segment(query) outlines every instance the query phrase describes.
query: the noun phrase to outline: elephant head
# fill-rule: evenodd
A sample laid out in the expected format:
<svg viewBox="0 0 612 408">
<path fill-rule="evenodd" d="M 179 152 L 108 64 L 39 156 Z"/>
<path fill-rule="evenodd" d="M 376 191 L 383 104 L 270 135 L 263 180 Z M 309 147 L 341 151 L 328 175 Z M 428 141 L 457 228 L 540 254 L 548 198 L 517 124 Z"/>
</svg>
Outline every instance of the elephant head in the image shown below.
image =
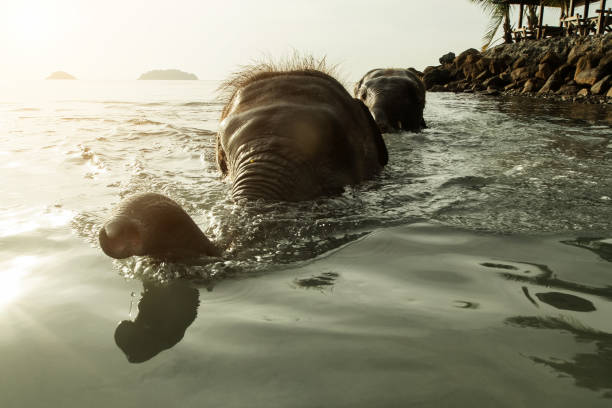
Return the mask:
<svg viewBox="0 0 612 408">
<path fill-rule="evenodd" d="M 425 127 L 423 112 L 425 105 L 425 87 L 420 78 L 408 69 L 377 69 L 369 71 L 355 86 L 354 91 L 355 97 L 363 101 L 370 110 L 382 133 L 393 132 L 398 132 L 402 130 L 417 131 Z"/>
</svg>

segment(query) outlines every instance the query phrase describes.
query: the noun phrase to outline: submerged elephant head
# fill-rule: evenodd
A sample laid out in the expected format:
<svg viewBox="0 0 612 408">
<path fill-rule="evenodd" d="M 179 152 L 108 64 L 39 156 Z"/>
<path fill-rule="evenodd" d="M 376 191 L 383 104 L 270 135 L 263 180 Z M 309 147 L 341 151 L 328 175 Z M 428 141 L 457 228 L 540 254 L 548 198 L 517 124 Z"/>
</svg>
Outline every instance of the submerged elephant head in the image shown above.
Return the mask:
<svg viewBox="0 0 612 408">
<path fill-rule="evenodd" d="M 388 161 L 387 150 L 380 132 L 365 105 L 359 100 L 352 97 L 340 83 L 328 74 L 306 63 L 287 70 L 277 71 L 264 64 L 238 73 L 225 83 L 224 88 L 228 96 L 226 105 L 222 112 L 216 144 L 218 168 L 231 184 L 231 194 L 234 199 L 260 199 L 294 201 L 312 199 L 322 195 L 339 193 L 346 186 L 374 177 Z M 100 231 L 100 244 L 106 254 L 119 259 L 133 255 L 151 255 L 162 258 L 177 259 L 201 254 L 217 255 L 221 252 L 207 239 L 193 221 L 177 203 L 159 194 L 144 194 L 129 199 L 122 203 Z"/>
<path fill-rule="evenodd" d="M 425 88 L 422 80 L 409 69 L 374 69 L 365 74 L 363 78 L 355 85 L 354 92 L 355 97 L 363 101 L 370 110 L 382 133 L 391 132 L 398 132 L 402 130 L 417 131 L 425 127 L 423 112 L 425 105 Z"/>
</svg>

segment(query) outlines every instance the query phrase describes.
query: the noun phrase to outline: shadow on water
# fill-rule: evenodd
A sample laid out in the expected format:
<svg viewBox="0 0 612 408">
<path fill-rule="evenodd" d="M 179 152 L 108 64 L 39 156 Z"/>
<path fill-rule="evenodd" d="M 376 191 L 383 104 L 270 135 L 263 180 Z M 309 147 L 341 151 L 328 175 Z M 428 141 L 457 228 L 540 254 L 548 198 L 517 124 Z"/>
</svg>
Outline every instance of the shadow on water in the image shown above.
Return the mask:
<svg viewBox="0 0 612 408">
<path fill-rule="evenodd" d="M 164 285 L 143 282 L 144 290 L 138 305 L 138 315 L 133 321 L 129 320 L 122 321 L 115 330 L 115 341 L 117 345 L 125 354 L 130 363 L 140 363 L 148 360 L 165 350 L 171 348 L 183 339 L 186 330 L 196 318 L 199 304 L 199 291 L 187 282 L 183 281 L 174 281 Z"/>
<path fill-rule="evenodd" d="M 552 317 L 516 316 L 506 320 L 507 324 L 524 328 L 528 328 L 552 330 L 560 330 L 570 333 L 574 336 L 577 343 L 595 345 L 595 351 L 591 353 L 577 353 L 572 361 L 568 360 L 545 358 L 534 356 L 529 357 L 532 361 L 549 366 L 561 374 L 573 377 L 576 385 L 594 391 L 603 391 L 603 397 L 612 399 L 612 334 L 591 329 L 569 321 L 565 319 Z"/>
</svg>

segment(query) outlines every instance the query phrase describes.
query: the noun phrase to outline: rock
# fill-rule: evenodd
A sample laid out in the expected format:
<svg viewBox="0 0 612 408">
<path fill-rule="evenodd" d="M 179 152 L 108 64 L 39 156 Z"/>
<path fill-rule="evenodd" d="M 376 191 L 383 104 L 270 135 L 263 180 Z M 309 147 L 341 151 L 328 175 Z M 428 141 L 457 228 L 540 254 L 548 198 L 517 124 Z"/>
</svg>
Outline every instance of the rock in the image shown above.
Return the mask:
<svg viewBox="0 0 612 408">
<path fill-rule="evenodd" d="M 522 94 L 523 93 L 529 93 L 538 91 L 538 88 L 539 90 L 543 83 L 544 82 L 540 79 L 532 78 L 528 80 L 527 80 L 523 88 Z"/>
<path fill-rule="evenodd" d="M 465 60 L 462 66 L 463 70 L 464 77 L 469 80 L 473 80 L 477 75 L 481 73 L 477 65 L 478 62 L 481 58 L 480 54 L 475 54 L 471 55 L 468 55 Z"/>
<path fill-rule="evenodd" d="M 612 98 L 612 88 L 610 88 L 607 93 L 606 96 L 608 98 Z"/>
<path fill-rule="evenodd" d="M 529 67 L 522 66 L 513 70 L 511 73 L 511 76 L 512 80 L 516 82 L 519 81 L 528 79 L 531 75 L 531 71 Z"/>
<path fill-rule="evenodd" d="M 496 96 L 500 95 L 500 91 L 497 89 L 490 87 L 488 87 L 484 93 L 485 95 L 492 96 Z"/>
<path fill-rule="evenodd" d="M 487 88 L 491 88 L 500 90 L 505 88 L 504 87 L 511 81 L 505 80 L 507 79 L 500 77 L 502 76 L 495 76 L 488 79 L 483 82 L 483 86 L 486 86 Z"/>
<path fill-rule="evenodd" d="M 451 80 L 451 76 L 449 70 L 445 68 L 441 67 L 427 67 L 424 72 L 423 77 L 423 81 L 425 85 L 428 90 L 435 85 L 443 85 L 447 83 Z"/>
<path fill-rule="evenodd" d="M 563 95 L 561 94 L 568 95 L 576 95 L 580 88 L 578 86 L 565 84 L 566 85 L 561 86 L 557 92 L 556 90 L 556 94 Z"/>
<path fill-rule="evenodd" d="M 570 51 L 567 58 L 567 63 L 571 65 L 575 65 L 580 58 L 586 54 L 592 51 L 595 47 L 593 43 L 589 41 L 585 41 L 589 38 L 587 37 L 583 37 L 578 39 L 576 44 Z"/>
<path fill-rule="evenodd" d="M 410 67 L 406 69 L 415 75 L 422 80 L 423 76 L 423 72 L 421 72 L 412 67 Z"/>
<path fill-rule="evenodd" d="M 142 74 L 138 79 L 141 80 L 196 80 L 198 79 L 196 75 L 191 73 L 184 72 L 176 69 L 168 69 L 166 70 L 153 70 Z"/>
<path fill-rule="evenodd" d="M 436 84 L 427 89 L 427 91 L 432 92 L 443 92 L 448 90 L 444 87 L 445 86 L 440 84 Z"/>
<path fill-rule="evenodd" d="M 587 85 L 591 86 L 595 84 L 599 78 L 599 71 L 597 67 L 600 61 L 601 57 L 598 53 L 591 52 L 579 58 L 576 65 L 576 69 L 574 79 L 578 84 Z"/>
<path fill-rule="evenodd" d="M 591 87 L 590 92 L 594 95 L 599 95 L 603 94 L 609 89 L 612 84 L 612 75 L 608 75 L 596 83 Z"/>
<path fill-rule="evenodd" d="M 49 75 L 46 79 L 51 80 L 74 80 L 77 79 L 73 76 L 63 71 L 56 71 Z"/>
<path fill-rule="evenodd" d="M 462 67 L 467 57 L 471 55 L 480 55 L 480 52 L 473 48 L 471 48 L 461 53 L 455 58 L 454 63 L 457 68 L 458 68 Z"/>
<path fill-rule="evenodd" d="M 483 81 L 491 76 L 490 72 L 488 70 L 484 70 L 486 71 L 483 71 L 474 78 L 474 81 L 477 82 L 483 82 Z"/>
<path fill-rule="evenodd" d="M 445 65 L 453 63 L 455 59 L 455 55 L 453 52 L 449 52 L 441 57 L 439 59 L 440 64 Z"/>
<path fill-rule="evenodd" d="M 589 89 L 587 88 L 582 88 L 584 89 L 580 89 L 577 93 L 578 96 L 582 96 L 584 97 L 589 95 Z"/>
<path fill-rule="evenodd" d="M 504 91 L 508 91 L 513 89 L 519 86 L 517 83 L 511 83 L 509 84 L 504 87 Z"/>
<path fill-rule="evenodd" d="M 543 80 L 547 80 L 549 78 L 553 71 L 548 63 L 540 63 L 538 67 L 538 71 L 536 72 L 535 77 Z"/>
<path fill-rule="evenodd" d="M 540 64 L 546 64 L 553 70 L 560 66 L 563 62 L 560 56 L 557 54 L 553 52 L 547 52 L 542 58 L 540 61 Z"/>
<path fill-rule="evenodd" d="M 516 70 L 517 68 L 525 66 L 527 63 L 527 58 L 524 56 L 520 56 L 512 65 L 512 70 Z"/>
<path fill-rule="evenodd" d="M 612 49 L 610 52 L 603 57 L 601 59 L 597 67 L 597 68 L 602 79 L 605 76 L 612 74 Z"/>
</svg>

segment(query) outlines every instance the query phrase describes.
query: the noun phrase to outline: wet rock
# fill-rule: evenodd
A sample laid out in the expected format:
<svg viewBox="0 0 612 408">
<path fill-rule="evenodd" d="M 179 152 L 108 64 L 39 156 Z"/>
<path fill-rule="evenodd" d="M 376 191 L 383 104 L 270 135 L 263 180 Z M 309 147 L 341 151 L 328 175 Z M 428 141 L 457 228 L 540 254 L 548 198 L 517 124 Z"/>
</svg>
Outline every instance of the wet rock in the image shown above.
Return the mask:
<svg viewBox="0 0 612 408">
<path fill-rule="evenodd" d="M 579 96 L 588 96 L 589 94 L 589 89 L 587 88 L 582 88 L 584 89 L 580 89 L 577 94 Z"/>
<path fill-rule="evenodd" d="M 590 92 L 594 95 L 599 95 L 603 94 L 609 89 L 612 84 L 612 75 L 608 75 L 596 83 L 591 87 Z"/>
<path fill-rule="evenodd" d="M 580 88 L 576 85 L 570 84 L 566 84 L 562 86 L 556 92 L 556 94 L 570 95 L 574 95 L 577 94 Z"/>
<path fill-rule="evenodd" d="M 455 55 L 453 52 L 449 52 L 441 57 L 439 59 L 440 64 L 445 65 L 453 63 L 455 59 Z"/>
<path fill-rule="evenodd" d="M 443 92 L 448 90 L 441 84 L 436 84 L 426 89 L 430 92 Z"/>
</svg>

